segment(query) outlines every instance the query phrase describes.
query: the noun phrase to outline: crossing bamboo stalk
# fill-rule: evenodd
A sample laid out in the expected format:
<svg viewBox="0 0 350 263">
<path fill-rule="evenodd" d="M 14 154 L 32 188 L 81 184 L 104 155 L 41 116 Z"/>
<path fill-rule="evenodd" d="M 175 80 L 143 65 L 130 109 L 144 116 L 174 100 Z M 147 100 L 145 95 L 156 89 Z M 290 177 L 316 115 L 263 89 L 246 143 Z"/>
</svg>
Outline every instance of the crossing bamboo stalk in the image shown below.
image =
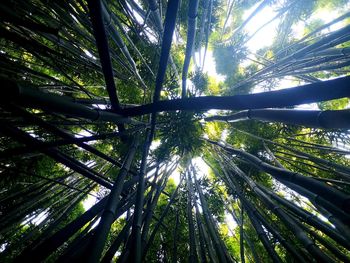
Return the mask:
<svg viewBox="0 0 350 263">
<path fill-rule="evenodd" d="M 335 99 L 342 98 L 350 96 L 350 91 L 348 88 L 350 81 L 350 77 L 344 77 L 336 79 L 313 83 L 297 87 L 273 91 L 246 95 L 224 96 L 217 97 L 213 96 L 198 97 L 181 99 L 166 100 L 143 105 L 138 107 L 129 108 L 122 111 L 125 116 L 137 116 L 156 112 L 182 110 L 189 110 L 193 111 L 214 109 L 229 110 L 241 110 L 254 109 L 271 108 L 292 106 L 302 104 L 325 101 Z"/>
<path fill-rule="evenodd" d="M 212 116 L 205 119 L 207 121 L 214 121 L 237 122 L 250 119 L 271 122 L 278 122 L 295 125 L 301 125 L 307 127 L 329 129 L 346 129 L 350 128 L 350 110 L 329 110 L 323 111 L 301 110 L 279 109 L 255 109 L 253 110 L 247 110 L 238 112 L 228 116 Z"/>
</svg>

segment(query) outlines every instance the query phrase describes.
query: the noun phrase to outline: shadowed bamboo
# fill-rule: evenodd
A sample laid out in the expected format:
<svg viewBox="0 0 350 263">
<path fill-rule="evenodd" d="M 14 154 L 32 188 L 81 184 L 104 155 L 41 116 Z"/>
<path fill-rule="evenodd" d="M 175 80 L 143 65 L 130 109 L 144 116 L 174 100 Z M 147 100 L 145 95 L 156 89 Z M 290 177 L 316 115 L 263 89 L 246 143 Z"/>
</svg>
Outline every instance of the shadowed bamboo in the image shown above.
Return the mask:
<svg viewBox="0 0 350 263">
<path fill-rule="evenodd" d="M 314 83 L 292 88 L 246 95 L 224 96 L 217 97 L 213 96 L 197 97 L 193 98 L 179 99 L 155 102 L 150 104 L 146 104 L 138 107 L 129 108 L 122 111 L 125 116 L 137 116 L 156 112 L 182 110 L 204 110 L 211 109 L 234 110 L 240 110 L 266 108 L 280 107 L 284 107 L 307 103 L 323 101 L 346 97 L 350 96 L 350 89 L 348 88 L 350 81 L 350 77 L 344 77 L 336 79 Z"/>
<path fill-rule="evenodd" d="M 103 178 L 103 176 L 76 160 L 63 153 L 58 150 L 54 149 L 47 149 L 42 151 L 55 160 L 65 165 L 73 170 L 103 186 L 111 189 L 112 185 L 107 178 Z M 5 126 L 0 126 L 0 130 L 7 135 L 19 141 L 32 147 L 41 146 L 42 142 L 17 128 L 13 127 Z"/>
<path fill-rule="evenodd" d="M 104 19 L 108 24 L 107 23 L 108 29 L 112 32 L 111 36 L 113 40 L 117 45 L 131 66 L 133 71 L 140 83 L 143 89 L 148 89 L 139 73 L 134 60 L 131 56 L 128 49 L 119 33 L 113 25 L 112 26 L 110 22 L 112 19 L 112 17 L 107 10 L 107 8 L 102 2 L 101 6 L 102 8 L 102 12 Z"/>
<path fill-rule="evenodd" d="M 173 234 L 172 254 L 172 263 L 176 263 L 177 261 L 177 245 L 178 235 L 179 221 L 179 209 L 176 210 L 175 222 L 175 226 Z"/>
<path fill-rule="evenodd" d="M 199 245 L 200 250 L 199 255 L 200 253 L 201 261 L 202 263 L 206 263 L 207 261 L 205 243 L 205 237 L 203 231 L 203 227 L 201 218 L 197 202 L 195 202 L 195 213 L 199 239 L 200 247 Z"/>
<path fill-rule="evenodd" d="M 238 167 L 234 167 L 236 174 L 240 176 L 253 190 L 270 210 L 279 217 L 282 222 L 289 228 L 309 252 L 311 254 L 321 262 L 332 262 L 332 260 L 318 248 L 310 238 L 306 234 L 295 222 L 286 212 L 277 205 L 264 193 L 260 190 L 255 182 L 251 179 L 242 171 Z M 232 178 L 232 182 L 236 180 Z M 236 188 L 238 186 L 236 182 Z"/>
<path fill-rule="evenodd" d="M 302 110 L 278 109 L 256 109 L 254 110 L 247 110 L 238 112 L 228 116 L 215 116 L 209 117 L 204 120 L 209 121 L 217 121 L 236 122 L 249 119 L 259 120 L 271 122 L 278 122 L 295 125 L 301 125 L 307 127 L 329 129 L 350 129 L 350 110 L 328 110 L 324 111 Z"/>
<path fill-rule="evenodd" d="M 123 164 L 122 168 L 120 170 L 117 178 L 113 185 L 109 194 L 108 199 L 106 206 L 103 211 L 100 222 L 96 229 L 95 234 L 90 242 L 87 252 L 89 254 L 88 258 L 88 262 L 98 262 L 99 260 L 105 244 L 110 228 L 116 216 L 115 214 L 120 200 L 120 196 L 122 192 L 124 182 L 132 163 L 138 145 L 137 138 L 132 144 Z"/>
<path fill-rule="evenodd" d="M 171 46 L 176 20 L 178 10 L 179 0 L 172 0 L 168 2 L 166 15 L 164 25 L 164 31 L 162 43 L 161 53 L 159 63 L 158 71 L 155 84 L 156 84 L 153 96 L 153 101 L 156 102 L 160 99 L 160 94 L 165 76 L 165 74 L 170 53 Z M 151 3 L 154 0 L 150 0 Z"/>
<path fill-rule="evenodd" d="M 285 199 L 270 191 L 265 191 L 265 187 L 259 186 L 262 190 L 272 198 L 277 201 L 282 205 L 299 217 L 303 221 L 312 226 L 313 226 L 321 231 L 333 239 L 339 244 L 343 246 L 348 249 L 350 249 L 350 245 L 349 244 L 343 236 L 328 225 L 322 221 L 316 216 L 305 210 L 297 206 L 293 203 L 292 202 Z"/>
<path fill-rule="evenodd" d="M 106 87 L 108 92 L 112 107 L 115 111 L 119 111 L 120 107 L 114 80 L 111 60 L 109 52 L 109 48 L 102 15 L 102 9 L 101 0 L 87 0 L 88 4 L 90 13 L 91 20 L 93 27 L 97 47 L 106 84 Z"/>
<path fill-rule="evenodd" d="M 48 130 L 54 134 L 65 139 L 69 140 L 73 140 L 76 145 L 96 155 L 105 160 L 118 167 L 121 167 L 122 165 L 120 162 L 103 153 L 90 145 L 87 144 L 79 141 L 80 140 L 75 140 L 74 136 L 51 124 L 45 121 L 38 117 L 34 114 L 32 114 L 25 110 L 17 106 L 13 105 L 7 105 L 6 108 L 8 108 L 13 112 L 38 125 L 43 128 Z M 40 147 L 44 145 L 42 143 L 39 148 L 39 149 L 44 148 L 45 150 L 45 147 Z M 137 174 L 133 171 L 131 171 L 132 174 L 135 175 Z"/>
<path fill-rule="evenodd" d="M 310 191 L 321 196 L 326 200 L 332 203 L 337 207 L 345 211 L 346 212 L 350 212 L 350 201 L 349 196 L 340 191 L 314 179 L 302 175 L 285 169 L 275 167 L 262 161 L 258 158 L 244 151 L 227 146 L 222 145 L 212 141 L 206 140 L 211 143 L 219 146 L 231 153 L 237 154 L 237 155 L 250 163 L 255 166 L 255 167 L 268 173 L 278 180 L 290 182 L 297 185 L 301 186 Z"/>
<path fill-rule="evenodd" d="M 305 245 L 306 240 L 308 245 L 305 247 L 308 248 L 310 244 L 310 240 L 307 241 L 308 238 L 305 238 L 306 235 L 292 225 L 296 225 L 287 217 L 287 221 L 283 220 L 287 214 L 279 211 L 275 211 L 276 206 L 269 200 L 264 195 L 260 195 L 261 192 L 258 190 L 256 184 L 248 177 L 236 166 L 232 163 L 226 165 L 228 166 L 232 166 L 234 175 L 230 176 L 226 170 L 225 166 L 221 162 L 221 167 L 223 172 L 226 177 L 226 183 L 229 187 L 233 189 L 239 197 L 244 207 L 247 211 L 248 215 L 255 216 L 258 221 L 261 222 L 264 227 L 275 236 L 284 247 L 300 262 L 305 262 L 305 260 L 301 257 L 300 252 L 296 250 L 296 247 L 289 243 L 292 241 L 287 241 L 278 231 L 275 227 L 264 218 L 257 208 L 252 205 L 244 195 L 238 184 L 237 180 L 235 175 L 237 175 L 247 182 L 253 190 L 264 203 L 270 208 L 272 212 L 277 213 L 278 216 L 282 216 L 280 219 L 289 227 Z M 261 240 L 265 244 L 265 249 L 268 244 L 262 239 L 266 239 L 262 235 Z M 268 251 L 271 256 L 275 253 L 269 248 L 270 252 Z M 257 231 L 260 231 L 258 226 Z"/>
<path fill-rule="evenodd" d="M 129 231 L 131 227 L 133 219 L 132 215 L 125 225 L 113 242 L 110 247 L 106 252 L 104 256 L 101 261 L 103 263 L 107 263 L 111 262 L 112 259 L 115 254 L 118 250 L 121 244 L 125 238 Z"/>
<path fill-rule="evenodd" d="M 88 142 L 92 141 L 99 140 L 109 139 L 121 136 L 122 136 L 126 133 L 114 132 L 110 132 L 112 133 L 104 133 L 96 135 L 88 136 L 79 138 L 71 137 L 69 139 L 57 140 L 50 142 L 45 142 L 40 145 L 40 150 L 44 150 L 49 148 L 53 148 L 66 145 L 73 144 L 77 144 L 81 142 Z M 28 153 L 31 153 L 37 150 L 30 147 L 16 147 L 18 148 L 14 148 L 3 150 L 5 151 L 0 152 L 0 159 L 7 158 L 11 158 L 12 156 L 21 155 Z"/>
<path fill-rule="evenodd" d="M 29 260 L 33 262 L 37 262 L 44 259 L 48 256 L 66 241 L 70 237 L 77 231 L 90 221 L 100 212 L 101 212 L 105 204 L 106 204 L 107 198 L 105 197 L 93 206 L 82 215 L 63 228 L 59 231 L 47 238 L 42 242 L 38 244 L 33 248 L 27 248 L 16 258 L 15 262 L 23 262 L 23 260 Z"/>
<path fill-rule="evenodd" d="M 187 178 L 186 182 L 187 188 L 187 207 L 186 212 L 187 210 L 187 215 L 189 239 L 189 259 L 188 257 L 189 262 L 198 262 L 198 258 L 196 246 L 195 235 L 195 229 L 193 216 L 192 209 L 192 204 L 194 201 L 192 182 L 189 170 L 187 173 Z"/>
<path fill-rule="evenodd" d="M 162 222 L 164 219 L 168 214 L 168 212 L 171 206 L 174 202 L 176 197 L 177 197 L 178 191 L 181 185 L 184 178 L 185 177 L 181 176 L 180 181 L 177 187 L 171 196 L 168 203 L 162 212 L 155 226 L 154 226 L 146 245 L 143 251 L 143 257 L 144 259 L 146 255 L 149 248 L 152 244 L 159 228 L 160 227 Z"/>
<path fill-rule="evenodd" d="M 202 64 L 201 62 L 202 60 L 201 53 L 203 36 L 204 36 L 205 25 L 207 21 L 208 12 L 209 8 L 209 1 L 211 0 L 204 0 L 203 5 L 202 11 L 201 24 L 199 30 L 197 49 L 199 59 L 198 64 L 200 68 Z"/>
<path fill-rule="evenodd" d="M 240 252 L 241 262 L 244 263 L 245 263 L 244 250 L 244 239 L 243 235 L 244 231 L 243 229 L 244 225 L 244 209 L 242 203 L 241 205 L 240 218 L 241 220 L 239 228 L 240 226 Z"/>
<path fill-rule="evenodd" d="M 107 121 L 112 122 L 117 124 L 126 123 L 134 123 L 132 120 L 111 112 L 100 110 L 96 108 L 90 108 L 84 105 L 72 102 L 71 98 L 54 94 L 46 93 L 42 92 L 37 89 L 11 82 L 5 81 L 3 79 L 3 84 L 5 87 L 2 99 L 0 101 L 7 103 L 12 101 L 25 105 L 50 111 L 52 111 L 69 115 L 69 116 L 78 117 L 95 121 Z"/>
<path fill-rule="evenodd" d="M 151 220 L 154 215 L 154 211 L 158 202 L 159 198 L 166 186 L 169 177 L 174 171 L 176 169 L 177 163 L 174 163 L 170 169 L 163 172 L 162 178 L 160 179 L 158 184 L 156 184 L 156 190 L 152 200 L 150 198 L 150 201 L 145 212 L 145 218 L 143 223 L 142 234 L 141 239 L 142 237 L 142 247 L 144 248 L 147 242 L 148 236 L 148 235 L 150 228 Z"/>
<path fill-rule="evenodd" d="M 350 177 L 350 168 L 346 166 L 342 165 L 311 155 L 304 151 L 300 151 L 295 148 L 290 147 L 284 144 L 282 144 L 251 134 L 251 133 L 240 130 L 233 127 L 236 131 L 243 133 L 253 138 L 255 138 L 261 140 L 261 141 L 270 143 L 277 146 L 281 147 L 290 151 L 297 154 L 295 157 L 308 159 L 315 163 L 325 165 L 326 167 L 330 167 L 341 172 L 342 173 L 336 173 L 338 174 L 343 177 L 343 178 L 348 180 Z"/>
<path fill-rule="evenodd" d="M 220 262 L 233 262 L 233 259 L 228 254 L 227 249 L 225 245 L 222 240 L 221 240 L 213 218 L 209 210 L 207 202 L 200 187 L 199 186 L 196 176 L 195 172 L 194 175 L 194 180 L 196 189 L 199 195 L 199 197 L 201 205 L 203 211 L 204 219 L 205 222 L 210 236 L 214 244 L 216 254 Z"/>
<path fill-rule="evenodd" d="M 197 20 L 198 0 L 193 0 L 188 2 L 188 12 L 187 17 L 188 15 L 187 37 L 185 54 L 185 58 L 182 71 L 182 88 L 181 97 L 184 98 L 186 97 L 186 92 L 187 86 L 186 88 L 187 76 L 188 72 L 190 63 L 192 56 L 194 47 L 196 32 Z"/>
</svg>

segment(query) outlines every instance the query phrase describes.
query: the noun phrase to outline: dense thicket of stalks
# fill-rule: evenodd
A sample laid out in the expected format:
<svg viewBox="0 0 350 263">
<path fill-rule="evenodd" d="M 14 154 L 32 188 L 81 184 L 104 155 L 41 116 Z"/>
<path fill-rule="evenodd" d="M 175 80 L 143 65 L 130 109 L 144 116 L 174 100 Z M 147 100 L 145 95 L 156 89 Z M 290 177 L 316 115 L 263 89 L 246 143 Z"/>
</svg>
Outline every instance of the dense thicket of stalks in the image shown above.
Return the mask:
<svg viewBox="0 0 350 263">
<path fill-rule="evenodd" d="M 288 17 L 304 1 L 296 0 L 283 6 L 274 17 L 250 36 L 245 36 L 245 27 L 265 8 L 284 1 L 256 1 L 256 6 L 245 20 L 238 16 L 243 1 L 192 0 L 188 1 L 125 0 L 121 1 L 89 0 L 63 1 L 24 0 L 0 3 L 0 77 L 1 83 L 0 110 L 0 262 L 111 262 L 267 262 L 350 262 L 350 196 L 349 139 L 350 117 L 348 99 L 350 95 L 350 39 L 349 12 L 342 14 L 329 23 L 311 27 L 306 35 L 298 39 L 289 39 L 281 33 L 269 55 L 256 54 L 252 68 L 240 68 L 243 58 L 237 58 L 235 71 L 221 83 L 206 79 L 204 69 L 208 49 L 216 49 L 222 46 L 247 53 L 244 45 L 262 28 L 276 19 L 288 24 Z M 303 81 L 291 88 L 281 87 L 258 93 L 240 92 L 287 77 Z M 208 82 L 202 87 L 193 80 L 189 89 L 189 79 L 196 74 Z M 302 110 L 295 106 L 318 103 L 320 110 Z M 344 23 L 334 31 L 329 28 L 338 23 Z M 220 110 L 211 117 L 209 110 Z M 290 20 L 303 17 L 301 12 Z M 226 10 L 226 17 L 218 13 Z"/>
</svg>

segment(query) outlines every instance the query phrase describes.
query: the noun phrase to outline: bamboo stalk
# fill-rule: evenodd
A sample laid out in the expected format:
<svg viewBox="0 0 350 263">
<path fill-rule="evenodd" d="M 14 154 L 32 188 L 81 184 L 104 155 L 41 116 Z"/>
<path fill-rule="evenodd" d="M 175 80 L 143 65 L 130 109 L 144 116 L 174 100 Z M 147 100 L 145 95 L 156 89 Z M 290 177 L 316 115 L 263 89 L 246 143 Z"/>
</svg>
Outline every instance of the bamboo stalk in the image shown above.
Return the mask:
<svg viewBox="0 0 350 263">
<path fill-rule="evenodd" d="M 225 245 L 221 239 L 215 226 L 215 224 L 211 214 L 208 208 L 208 206 L 202 191 L 194 174 L 194 180 L 196 188 L 198 192 L 202 207 L 205 221 L 207 228 L 212 239 L 216 250 L 216 254 L 220 262 L 233 262 L 232 258 L 231 257 L 228 253 Z"/>
<path fill-rule="evenodd" d="M 178 10 L 179 0 L 173 0 L 168 2 L 166 15 L 164 25 L 164 30 L 160 57 L 158 70 L 155 85 L 155 90 L 153 96 L 153 101 L 156 102 L 160 99 L 160 95 L 165 75 L 167 64 L 169 58 L 173 34 L 175 27 L 176 19 Z M 150 4 L 155 0 L 149 0 Z"/>
<path fill-rule="evenodd" d="M 110 247 L 106 252 L 102 259 L 101 260 L 102 263 L 110 263 L 114 255 L 119 248 L 121 244 L 125 238 L 129 231 L 131 227 L 133 219 L 133 217 L 131 216 L 125 225 L 116 238 L 113 242 Z"/>
<path fill-rule="evenodd" d="M 88 262 L 97 262 L 99 261 L 111 226 L 116 217 L 115 213 L 118 206 L 121 193 L 122 193 L 124 181 L 128 173 L 132 163 L 138 144 L 137 142 L 134 142 L 130 148 L 122 167 L 114 184 L 109 195 L 107 203 L 102 214 L 100 222 L 96 229 L 96 233 L 93 237 L 89 244 L 88 257 Z"/>
<path fill-rule="evenodd" d="M 94 154 L 118 167 L 121 167 L 122 165 L 120 162 L 96 149 L 93 147 L 78 140 L 70 134 L 45 121 L 38 117 L 17 106 L 13 105 L 8 105 L 5 107 L 19 115 L 22 116 L 29 121 L 36 124 L 65 139 L 70 140 L 74 140 L 77 146 L 78 146 Z M 129 171 L 133 174 L 135 175 L 137 174 L 133 171 Z M 40 146 L 39 149 L 44 148 L 46 148 Z M 43 145 L 42 142 L 41 145 Z"/>
<path fill-rule="evenodd" d="M 148 250 L 152 243 L 156 235 L 158 230 L 161 225 L 161 223 L 167 215 L 169 210 L 171 206 L 174 202 L 176 197 L 177 197 L 178 192 L 184 178 L 185 177 L 181 176 L 180 181 L 177 187 L 171 196 L 168 203 L 162 212 L 157 223 L 154 227 L 151 233 L 147 243 L 143 251 L 143 257 L 144 259 L 146 255 Z"/>
<path fill-rule="evenodd" d="M 119 101 L 116 93 L 116 89 L 113 76 L 113 71 L 110 57 L 109 53 L 109 49 L 107 39 L 103 22 L 101 1 L 99 0 L 97 1 L 89 0 L 88 3 L 91 19 L 96 40 L 96 43 L 99 54 L 107 88 L 108 93 L 110 98 L 111 104 L 114 110 L 119 111 L 120 109 Z"/>
<path fill-rule="evenodd" d="M 327 259 L 317 247 L 313 243 L 306 235 L 284 211 L 270 200 L 265 194 L 261 192 L 256 183 L 251 179 L 241 170 L 236 166 L 233 163 L 232 166 L 234 169 L 234 173 L 243 179 L 250 187 L 264 204 L 274 213 L 278 216 L 285 225 L 289 228 L 305 247 L 314 257 L 318 258 L 323 261 Z M 283 246 L 296 258 L 301 262 L 305 262 L 299 255 L 295 248 L 288 243 L 265 219 L 253 206 L 249 204 L 247 200 L 244 196 L 241 190 L 237 190 L 237 187 L 239 187 L 237 180 L 232 176 L 228 177 L 228 174 L 227 176 L 233 183 L 237 192 L 242 202 L 244 202 L 245 206 L 250 209 L 253 214 L 257 217 L 257 220 L 261 222 L 271 233 L 277 237 Z"/>
<path fill-rule="evenodd" d="M 111 188 L 112 186 L 108 179 L 104 178 L 101 175 L 72 158 L 57 150 L 53 149 L 48 149 L 43 151 L 46 154 L 50 157 L 63 164 L 75 171 L 92 180 L 99 184 L 104 186 L 107 188 Z M 7 135 L 12 137 L 20 141 L 33 147 L 39 146 L 43 143 L 29 135 L 25 132 L 22 131 L 17 128 L 6 126 L 1 126 L 1 130 L 7 134 Z"/>
<path fill-rule="evenodd" d="M 189 110 L 194 111 L 211 109 L 234 110 L 240 110 L 291 106 L 301 104 L 323 101 L 346 97 L 350 96 L 350 91 L 348 87 L 350 80 L 350 76 L 341 78 L 309 84 L 297 87 L 280 90 L 247 95 L 225 96 L 216 97 L 212 96 L 170 100 L 166 101 L 161 101 L 136 107 L 125 109 L 123 111 L 124 116 L 137 116 L 156 112 L 182 110 Z M 332 88 L 332 92 L 328 91 Z"/>
<path fill-rule="evenodd" d="M 198 257 L 196 248 L 195 235 L 195 229 L 192 211 L 192 204 L 193 196 L 192 183 L 191 179 L 190 172 L 187 172 L 187 178 L 186 182 L 187 188 L 187 215 L 189 234 L 189 262 L 198 262 Z"/>
<path fill-rule="evenodd" d="M 301 125 L 307 127 L 329 129 L 350 129 L 350 110 L 328 110 L 324 111 L 312 110 L 301 110 L 279 109 L 254 109 L 252 110 L 248 110 L 237 112 L 232 115 L 224 116 L 212 116 L 204 119 L 207 121 L 217 121 L 236 122 L 249 119 L 266 121 L 271 122 L 278 122 L 295 125 Z"/>
<path fill-rule="evenodd" d="M 207 140 L 209 142 L 219 146 L 224 149 L 239 156 L 253 165 L 257 168 L 266 172 L 273 176 L 276 179 L 282 181 L 293 182 L 293 184 L 303 187 L 309 191 L 321 196 L 323 198 L 333 204 L 340 209 L 346 212 L 350 211 L 348 207 L 350 207 L 350 200 L 348 196 L 342 192 L 312 178 L 306 177 L 300 174 L 292 172 L 288 170 L 280 168 L 275 167 L 262 161 L 258 158 L 246 152 L 226 146 L 221 145 L 213 141 Z"/>
<path fill-rule="evenodd" d="M 40 108 L 45 110 L 57 112 L 65 114 L 76 117 L 80 117 L 94 121 L 109 121 L 117 124 L 126 123 L 133 123 L 133 121 L 122 116 L 117 114 L 106 111 L 101 110 L 94 108 L 90 108 L 81 104 L 75 103 L 71 101 L 68 97 L 51 94 L 42 92 L 38 90 L 27 86 L 17 84 L 11 82 L 3 81 L 5 86 L 4 95 L 1 101 L 7 103 L 10 101 L 18 102 L 22 105 L 27 105 L 36 108 Z M 124 130 L 120 130 L 121 132 Z"/>
<path fill-rule="evenodd" d="M 186 84 L 188 71 L 190 62 L 192 57 L 195 39 L 196 34 L 197 16 L 198 5 L 199 1 L 197 0 L 191 0 L 193 1 L 189 1 L 188 8 L 188 17 L 187 36 L 185 58 L 182 71 L 182 98 L 186 98 Z"/>
</svg>

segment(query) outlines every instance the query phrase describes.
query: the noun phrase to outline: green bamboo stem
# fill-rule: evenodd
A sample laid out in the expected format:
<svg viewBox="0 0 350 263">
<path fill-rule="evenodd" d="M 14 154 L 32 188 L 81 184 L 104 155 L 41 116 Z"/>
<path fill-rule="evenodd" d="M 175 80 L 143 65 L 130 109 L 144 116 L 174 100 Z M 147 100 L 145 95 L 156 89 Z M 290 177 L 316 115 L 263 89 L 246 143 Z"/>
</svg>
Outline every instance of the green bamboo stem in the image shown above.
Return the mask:
<svg viewBox="0 0 350 263">
<path fill-rule="evenodd" d="M 172 263 L 176 263 L 177 261 L 177 244 L 178 236 L 179 220 L 179 209 L 177 209 L 176 212 L 175 226 L 173 234 L 174 239 L 173 237 L 172 252 Z"/>
<path fill-rule="evenodd" d="M 200 66 L 202 65 L 201 60 L 202 62 L 201 52 L 203 36 L 204 36 L 205 25 L 207 21 L 208 12 L 209 8 L 209 0 L 205 0 L 202 5 L 203 5 L 202 9 L 201 24 L 199 30 L 198 40 L 196 49 L 199 55 L 199 59 L 198 64 Z"/>
<path fill-rule="evenodd" d="M 115 132 L 111 132 L 113 133 L 107 133 L 77 138 L 70 137 L 69 139 L 58 140 L 50 142 L 44 142 L 40 147 L 41 150 L 72 144 L 77 144 L 81 142 L 88 142 L 98 140 L 103 140 L 116 137 L 122 136 L 126 133 Z M 30 147 L 16 147 L 18 148 L 13 148 L 7 149 L 1 152 L 0 155 L 0 159 L 8 159 L 14 156 L 21 155 L 29 153 L 31 153 L 37 150 Z"/>
<path fill-rule="evenodd" d="M 265 191 L 265 187 L 259 186 L 262 190 L 272 198 L 277 201 L 281 204 L 286 207 L 305 222 L 313 226 L 318 229 L 319 229 L 324 233 L 333 239 L 338 243 L 348 249 L 350 248 L 349 244 L 343 236 L 328 225 L 326 224 L 314 215 L 307 211 L 297 206 L 293 203 L 281 197 L 270 191 Z"/>
<path fill-rule="evenodd" d="M 162 33 L 163 34 L 162 45 L 163 47 L 163 41 L 167 41 L 164 38 L 165 35 L 169 35 L 169 33 L 166 33 L 167 29 L 167 23 L 174 23 L 177 21 L 171 22 L 167 22 L 166 19 L 167 15 L 166 15 L 164 23 L 164 28 L 162 23 L 158 6 L 155 0 L 148 0 L 149 6 L 150 6 L 150 10 L 154 17 L 157 29 L 158 29 L 158 34 L 160 37 Z M 171 55 L 169 55 L 169 60 L 172 68 L 175 74 L 176 78 L 178 78 L 178 71 L 176 66 Z M 171 8 L 171 12 L 176 16 L 177 11 L 179 3 L 179 1 L 177 1 L 176 5 L 172 5 Z M 167 6 L 167 10 L 168 9 L 170 2 L 168 2 Z M 172 38 L 172 34 L 171 32 L 171 36 Z M 176 11 L 176 12 L 173 11 L 177 10 Z M 174 26 L 175 28 L 175 23 Z"/>
<path fill-rule="evenodd" d="M 121 163 L 91 146 L 82 142 L 80 142 L 77 140 L 70 134 L 43 120 L 35 115 L 30 113 L 23 109 L 17 106 L 13 105 L 7 105 L 6 108 L 7 108 L 13 112 L 14 112 L 20 116 L 22 116 L 29 121 L 34 123 L 48 130 L 56 135 L 68 140 L 74 140 L 77 146 L 78 146 L 98 156 L 114 165 L 118 166 L 116 167 L 121 167 Z M 137 174 L 132 171 L 130 172 L 135 175 Z"/>
<path fill-rule="evenodd" d="M 145 247 L 148 237 L 149 230 L 150 228 L 151 220 L 154 216 L 154 211 L 158 202 L 159 198 L 166 186 L 169 177 L 174 171 L 176 169 L 177 163 L 175 163 L 169 168 L 170 169 L 163 172 L 163 175 L 158 184 L 156 187 L 156 190 L 154 195 L 145 212 L 146 216 L 144 222 L 143 221 L 142 236 L 141 235 L 142 243 L 142 247 Z"/>
<path fill-rule="evenodd" d="M 65 165 L 75 171 L 103 186 L 110 188 L 112 187 L 111 183 L 105 178 L 93 170 L 74 159 L 55 149 L 48 149 L 43 151 L 47 155 L 57 161 Z M 33 147 L 39 146 L 40 147 L 42 143 L 38 140 L 26 133 L 14 127 L 8 127 L 2 126 L 1 131 L 21 142 L 29 145 Z"/>
<path fill-rule="evenodd" d="M 310 228 L 305 225 L 299 223 L 300 227 L 301 227 L 306 231 L 308 232 L 310 236 L 312 236 L 316 240 L 323 245 L 334 255 L 343 262 L 350 262 L 350 258 L 340 251 L 339 249 L 326 239 L 318 234 Z"/>
<path fill-rule="evenodd" d="M 134 220 L 133 220 L 131 236 L 132 244 L 133 244 L 130 250 L 130 262 L 136 262 L 136 263 L 141 261 L 142 253 L 141 226 L 142 228 L 142 218 L 144 202 L 145 181 L 144 179 L 146 172 L 147 161 L 147 157 L 149 153 L 150 146 L 154 135 L 154 128 L 147 132 L 146 137 L 142 151 L 142 158 L 140 167 L 138 184 L 137 189 L 137 193 L 135 205 Z"/>
<path fill-rule="evenodd" d="M 153 96 L 153 101 L 156 102 L 160 99 L 160 94 L 165 76 L 167 65 L 168 59 L 169 59 L 172 40 L 173 34 L 175 27 L 176 19 L 178 10 L 178 6 L 179 0 L 173 0 L 168 2 L 166 15 L 164 25 L 164 30 L 160 57 L 158 70 L 155 85 L 155 90 Z M 155 0 L 149 0 L 150 4 Z M 157 6 L 154 7 L 157 8 Z"/>
<path fill-rule="evenodd" d="M 251 14 L 240 24 L 238 28 L 234 29 L 234 30 L 230 38 L 231 39 L 233 39 L 235 35 L 236 35 L 248 24 L 251 19 L 268 5 L 270 4 L 271 0 L 263 0 Z"/>
<path fill-rule="evenodd" d="M 262 141 L 270 143 L 277 146 L 281 147 L 290 151 L 296 153 L 298 158 L 304 158 L 310 160 L 319 165 L 321 164 L 327 166 L 325 167 L 330 167 L 335 169 L 341 172 L 342 173 L 337 173 L 341 176 L 345 178 L 343 179 L 349 179 L 349 176 L 350 170 L 348 167 L 341 165 L 335 163 L 312 155 L 307 153 L 304 151 L 300 151 L 296 149 L 283 144 L 277 143 L 273 141 L 266 139 L 238 129 L 234 128 L 232 128 L 253 138 L 254 138 L 258 139 Z"/>
<path fill-rule="evenodd" d="M 302 38 L 297 41 L 298 42 L 291 44 L 293 45 L 288 45 L 288 46 L 278 51 L 275 56 L 276 56 L 280 55 L 283 52 L 288 49 L 290 49 L 297 44 L 298 44 L 306 40 L 317 33 L 323 30 L 324 29 L 328 28 L 332 25 L 341 21 L 350 16 L 350 12 L 348 12 L 338 17 L 330 22 L 323 25 L 314 30 Z"/>
<path fill-rule="evenodd" d="M 108 263 L 112 260 L 114 255 L 118 250 L 125 237 L 128 233 L 131 227 L 133 219 L 133 217 L 131 216 L 118 235 L 113 242 L 110 247 L 106 252 L 102 259 L 101 260 L 102 263 Z"/>
<path fill-rule="evenodd" d="M 239 218 L 241 218 L 240 231 L 240 254 L 241 262 L 244 263 L 245 263 L 244 250 L 244 242 L 243 235 L 244 231 L 243 233 L 244 221 L 244 209 L 242 203 L 241 205 L 241 209 L 240 213 L 241 217 Z"/>
<path fill-rule="evenodd" d="M 147 87 L 139 73 L 138 68 L 137 70 L 136 64 L 134 60 L 131 56 L 128 49 L 119 33 L 113 25 L 112 27 L 111 23 L 107 24 L 108 29 L 113 33 L 112 38 L 115 42 L 125 57 L 132 68 L 143 89 L 147 89 Z M 107 10 L 107 8 L 103 2 L 102 2 L 101 6 L 102 10 L 102 13 L 105 21 L 111 21 L 112 17 Z"/>
</svg>

